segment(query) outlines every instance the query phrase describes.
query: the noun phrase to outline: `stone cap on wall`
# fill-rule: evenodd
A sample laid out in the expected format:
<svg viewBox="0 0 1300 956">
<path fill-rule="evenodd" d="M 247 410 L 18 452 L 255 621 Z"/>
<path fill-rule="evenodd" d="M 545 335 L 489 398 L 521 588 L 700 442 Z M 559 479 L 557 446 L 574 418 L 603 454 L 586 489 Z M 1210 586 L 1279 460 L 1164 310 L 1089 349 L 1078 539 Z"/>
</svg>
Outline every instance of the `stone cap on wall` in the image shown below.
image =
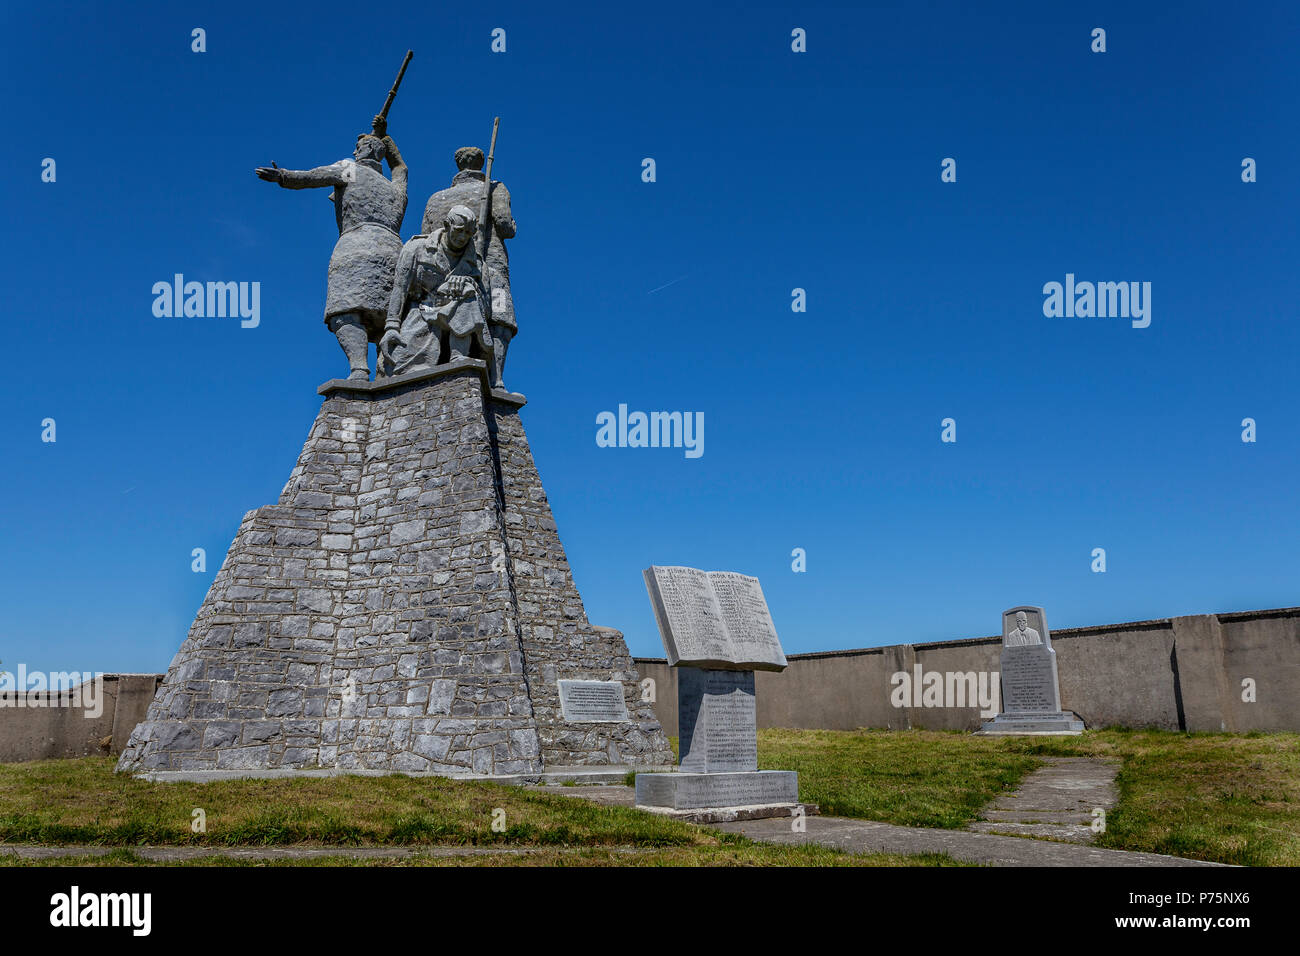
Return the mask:
<svg viewBox="0 0 1300 956">
<path fill-rule="evenodd" d="M 883 645 L 874 647 L 787 654 L 787 660 L 797 660 L 881 654 L 893 647 L 913 647 L 926 649 L 1001 643 L 1002 635 L 961 639 L 952 639 L 904 644 Z M 1140 630 L 1162 630 L 1173 628 L 1173 617 L 1143 621 L 1079 627 L 1051 631 L 1053 643 L 1059 640 L 1101 633 Z M 1203 615 L 1216 617 L 1221 621 L 1237 621 L 1262 618 L 1300 616 L 1300 607 L 1288 607 L 1271 609 L 1214 613 Z M 666 663 L 666 657 L 633 657 L 634 662 Z"/>
</svg>

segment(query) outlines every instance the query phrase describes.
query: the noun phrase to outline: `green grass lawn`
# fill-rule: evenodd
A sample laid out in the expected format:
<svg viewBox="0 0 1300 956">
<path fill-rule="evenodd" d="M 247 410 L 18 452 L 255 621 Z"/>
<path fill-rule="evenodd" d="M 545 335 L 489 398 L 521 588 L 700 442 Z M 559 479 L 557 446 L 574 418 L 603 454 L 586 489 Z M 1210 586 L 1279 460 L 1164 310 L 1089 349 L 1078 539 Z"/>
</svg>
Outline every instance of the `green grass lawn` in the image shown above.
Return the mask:
<svg viewBox="0 0 1300 956">
<path fill-rule="evenodd" d="M 399 776 L 239 780 L 204 783 L 152 783 L 113 773 L 113 758 L 82 758 L 0 766 L 0 841 L 51 844 L 279 845 L 305 843 L 350 845 L 373 844 L 419 845 L 566 844 L 672 847 L 698 845 L 709 841 L 700 830 L 687 824 L 618 807 L 608 808 L 524 789 L 479 782 Z M 207 832 L 194 833 L 191 825 L 195 809 L 203 810 Z M 493 830 L 494 810 L 504 810 L 503 830 Z"/>
<path fill-rule="evenodd" d="M 1156 731 L 1101 731 L 1074 738 L 1021 739 L 1012 744 L 1022 752 L 1048 756 L 1106 756 L 1123 760 L 1119 775 L 1120 803 L 1108 816 L 1106 832 L 1096 841 L 1098 846 L 1161 853 L 1240 865 L 1300 866 L 1300 733 L 1190 734 Z"/>
<path fill-rule="evenodd" d="M 1010 789 L 1045 756 L 1094 756 L 1120 759 L 1120 804 L 1107 815 L 1107 831 L 1096 841 L 1098 846 L 1161 853 L 1242 865 L 1300 865 L 1300 734 L 1222 734 L 1108 730 L 1087 732 L 1079 737 L 987 738 L 937 731 L 798 731 L 767 729 L 759 731 L 759 767 L 799 770 L 801 799 L 820 804 L 822 812 L 914 826 L 960 828 L 979 818 L 980 809 L 999 793 Z"/>
<path fill-rule="evenodd" d="M 395 867 L 647 867 L 739 866 L 824 867 L 874 867 L 969 866 L 942 854 L 895 855 L 889 854 L 848 854 L 813 844 L 802 846 L 781 846 L 753 843 L 729 836 L 724 843 L 660 849 L 589 847 L 550 847 L 526 854 L 458 855 L 415 854 L 401 859 L 364 859 L 341 854 L 304 859 L 252 860 L 220 855 L 220 851 L 192 860 L 164 863 L 147 859 L 129 848 L 119 848 L 104 856 L 70 855 L 38 860 L 26 860 L 0 853 L 0 866 L 213 866 L 236 867 L 298 866 Z"/>
<path fill-rule="evenodd" d="M 965 827 L 1001 791 L 1014 789 L 1025 775 L 1041 763 L 1033 756 L 1002 749 L 990 738 L 979 738 L 966 734 L 922 731 L 829 731 L 760 729 L 758 748 L 760 769 L 798 770 L 801 799 L 819 805 L 822 814 L 863 818 L 909 826 L 951 828 Z"/>
<path fill-rule="evenodd" d="M 601 806 L 571 797 L 482 782 L 396 776 L 242 780 L 205 783 L 151 783 L 113 773 L 113 758 L 89 758 L 0 765 L 0 842 L 51 845 L 85 844 L 124 847 L 147 845 L 210 847 L 217 856 L 223 846 L 424 846 L 542 848 L 543 853 L 348 861 L 355 865 L 478 865 L 794 865 L 952 865 L 946 857 L 847 854 L 818 847 L 775 847 L 628 808 Z M 36 861 L 0 856 L 0 862 L 19 865 L 136 864 L 147 862 L 121 853 L 111 860 L 91 857 Z M 207 832 L 193 832 L 194 810 L 203 810 Z M 334 865 L 344 860 L 285 861 L 283 865 Z M 273 865 L 264 861 L 204 860 L 222 865 Z M 503 830 L 493 830 L 494 817 L 502 821 Z"/>
<path fill-rule="evenodd" d="M 397 776 L 225 781 L 209 783 L 151 783 L 114 774 L 111 757 L 0 765 L 0 842 L 128 847 L 150 844 L 205 847 L 290 846 L 527 847 L 535 853 L 349 861 L 349 865 L 433 866 L 638 865 L 935 865 L 953 862 L 945 858 L 846 854 L 814 847 L 776 847 L 623 807 L 601 806 L 567 796 L 479 782 Z M 915 826 L 960 828 L 970 824 L 997 794 L 1011 790 L 1047 756 L 1100 756 L 1120 760 L 1120 804 L 1110 812 L 1097 845 L 1248 865 L 1300 865 L 1300 734 L 1184 734 L 1155 731 L 1100 731 L 1064 738 L 978 738 L 967 734 L 926 731 L 801 731 L 766 729 L 759 732 L 759 767 L 799 771 L 801 798 L 820 805 L 822 813 Z M 190 825 L 196 808 L 205 811 L 206 833 L 194 833 Z M 229 865 L 279 865 L 226 859 L 203 861 Z M 340 860 L 312 860 L 285 865 L 338 865 Z M 491 826 L 497 809 L 504 812 L 504 830 Z M 60 863 L 103 864 L 103 860 L 64 860 Z M 7 857 L 0 862 L 46 865 Z"/>
</svg>

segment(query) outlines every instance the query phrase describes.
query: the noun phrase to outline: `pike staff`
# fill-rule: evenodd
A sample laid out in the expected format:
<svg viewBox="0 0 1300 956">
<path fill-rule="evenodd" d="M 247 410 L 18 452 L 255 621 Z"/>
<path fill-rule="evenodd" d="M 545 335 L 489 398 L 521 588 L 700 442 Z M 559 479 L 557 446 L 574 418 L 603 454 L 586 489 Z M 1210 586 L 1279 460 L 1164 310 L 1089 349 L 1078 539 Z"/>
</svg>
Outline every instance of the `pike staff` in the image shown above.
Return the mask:
<svg viewBox="0 0 1300 956">
<path fill-rule="evenodd" d="M 485 186 L 478 210 L 478 218 L 479 234 L 476 238 L 477 251 L 480 259 L 484 258 L 490 239 L 490 232 L 491 226 L 488 218 L 492 181 L 491 176 L 499 124 L 499 115 L 494 120 L 489 152 L 486 162 L 485 175 Z"/>
</svg>

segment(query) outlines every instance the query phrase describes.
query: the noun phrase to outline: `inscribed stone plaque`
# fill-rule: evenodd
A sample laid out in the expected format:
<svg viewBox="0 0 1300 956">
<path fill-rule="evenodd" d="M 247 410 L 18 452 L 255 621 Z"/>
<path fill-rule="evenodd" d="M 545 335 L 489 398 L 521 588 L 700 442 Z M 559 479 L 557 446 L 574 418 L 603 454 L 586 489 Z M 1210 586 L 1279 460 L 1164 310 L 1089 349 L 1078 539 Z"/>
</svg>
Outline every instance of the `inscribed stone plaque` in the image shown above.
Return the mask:
<svg viewBox="0 0 1300 956">
<path fill-rule="evenodd" d="M 616 681 L 558 680 L 561 708 L 564 720 L 575 723 L 620 722 L 630 720 L 626 706 L 623 683 Z"/>
<path fill-rule="evenodd" d="M 691 568 L 653 566 L 643 572 L 652 606 L 670 664 L 716 669 L 783 671 L 787 664 L 758 579 L 731 572 L 706 572 Z"/>
<path fill-rule="evenodd" d="M 1002 712 L 1007 714 L 1060 713 L 1060 707 L 1057 665 L 1043 608 L 1023 606 L 1004 611 L 1003 644 L 1001 655 Z"/>
<path fill-rule="evenodd" d="M 680 766 L 683 771 L 704 772 L 750 771 L 757 770 L 755 688 L 754 672 L 679 667 L 677 671 L 680 745 Z"/>
<path fill-rule="evenodd" d="M 757 578 L 747 576 L 732 572 L 710 572 L 709 577 L 718 601 L 724 623 L 732 642 L 736 662 L 757 661 L 773 661 L 785 666 L 785 661 L 770 613 Z"/>
</svg>

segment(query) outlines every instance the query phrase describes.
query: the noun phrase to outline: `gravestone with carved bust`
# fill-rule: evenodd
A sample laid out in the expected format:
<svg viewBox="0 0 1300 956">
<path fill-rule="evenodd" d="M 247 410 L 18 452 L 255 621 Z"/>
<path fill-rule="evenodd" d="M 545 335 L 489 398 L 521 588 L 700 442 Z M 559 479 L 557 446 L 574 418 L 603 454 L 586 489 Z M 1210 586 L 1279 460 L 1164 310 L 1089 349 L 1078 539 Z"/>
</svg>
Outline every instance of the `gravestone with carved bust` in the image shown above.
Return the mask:
<svg viewBox="0 0 1300 956">
<path fill-rule="evenodd" d="M 1078 735 L 1085 727 L 1073 713 L 1061 710 L 1057 664 L 1043 607 L 1021 606 L 1003 612 L 1003 646 L 1001 654 L 1001 678 L 1002 698 L 1001 713 L 983 725 L 980 734 L 994 736 L 1037 735 Z"/>
</svg>

